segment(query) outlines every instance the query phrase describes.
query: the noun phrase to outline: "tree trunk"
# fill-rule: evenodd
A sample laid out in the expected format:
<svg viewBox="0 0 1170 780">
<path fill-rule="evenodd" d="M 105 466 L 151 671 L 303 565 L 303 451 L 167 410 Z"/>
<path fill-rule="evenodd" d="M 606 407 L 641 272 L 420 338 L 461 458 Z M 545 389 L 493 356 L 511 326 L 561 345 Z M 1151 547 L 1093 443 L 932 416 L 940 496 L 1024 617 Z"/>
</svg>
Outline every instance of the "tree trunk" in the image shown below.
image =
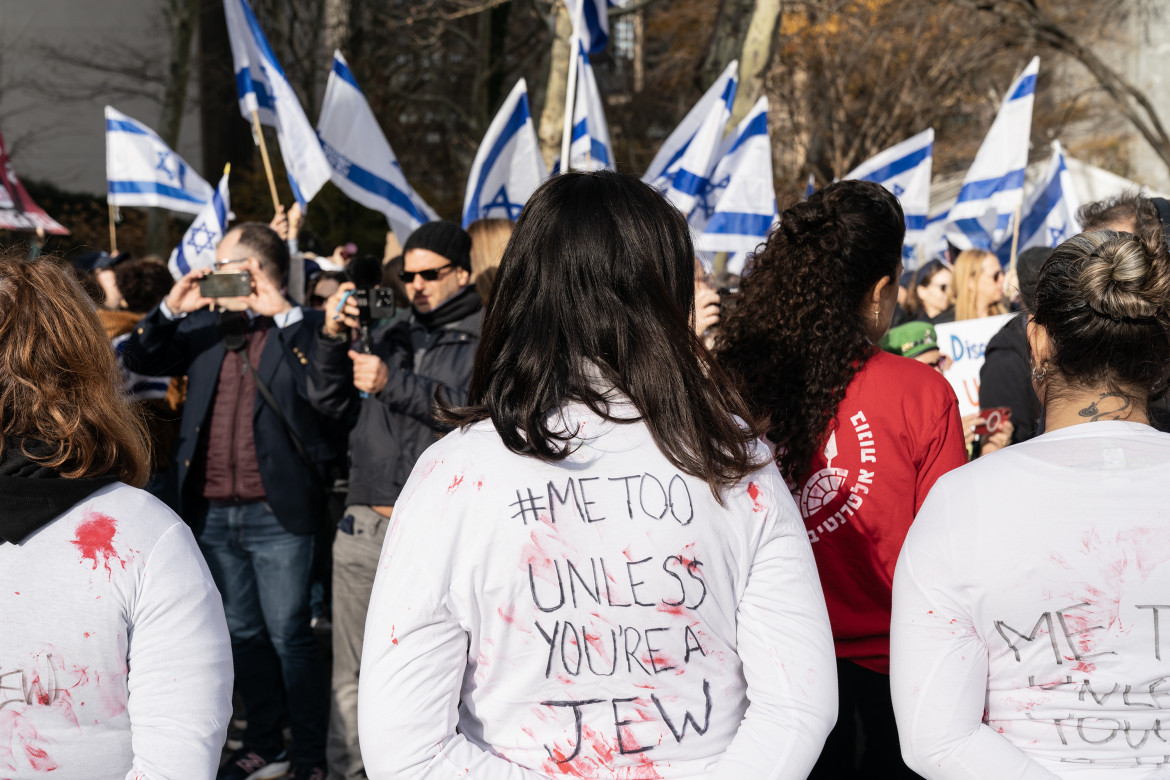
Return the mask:
<svg viewBox="0 0 1170 780">
<path fill-rule="evenodd" d="M 199 91 L 203 173 L 210 183 L 217 182 L 226 163 L 232 162 L 234 178 L 254 167 L 255 151 L 249 120 L 240 118 L 233 63 L 222 4 L 218 2 L 203 2 L 200 9 L 199 36 Z"/>
<path fill-rule="evenodd" d="M 543 158 L 551 171 L 553 162 L 560 152 L 564 126 L 564 113 L 570 53 L 571 20 L 566 4 L 558 0 L 554 0 L 555 24 L 555 31 L 543 106 L 538 133 Z"/>
<path fill-rule="evenodd" d="M 701 68 L 699 90 L 706 90 L 719 76 L 731 60 L 736 59 L 740 56 L 752 17 L 755 0 L 721 0 L 720 6 L 705 59 Z M 775 0 L 764 0 L 765 4 L 775 4 Z"/>
<path fill-rule="evenodd" d="M 191 68 L 191 49 L 199 12 L 199 0 L 169 0 L 165 13 L 169 24 L 171 44 L 167 78 L 159 126 L 160 137 L 173 149 L 177 149 L 186 102 L 187 91 Z M 169 216 L 166 210 L 152 207 L 148 217 L 146 246 L 149 254 L 163 254 L 167 252 L 167 231 Z"/>
<path fill-rule="evenodd" d="M 745 117 L 763 92 L 765 75 L 771 61 L 777 37 L 777 32 L 781 18 L 781 0 L 757 0 L 743 39 L 739 57 L 739 82 L 730 122 L 733 127 Z"/>
</svg>

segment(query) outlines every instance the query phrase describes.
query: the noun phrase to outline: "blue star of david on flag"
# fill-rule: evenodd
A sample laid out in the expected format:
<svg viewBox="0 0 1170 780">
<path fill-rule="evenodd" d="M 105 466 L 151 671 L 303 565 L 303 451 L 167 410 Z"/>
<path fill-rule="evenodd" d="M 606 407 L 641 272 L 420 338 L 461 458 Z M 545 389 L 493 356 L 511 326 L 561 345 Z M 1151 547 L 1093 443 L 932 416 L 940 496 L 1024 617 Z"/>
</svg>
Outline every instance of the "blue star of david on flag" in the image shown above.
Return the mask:
<svg viewBox="0 0 1170 780">
<path fill-rule="evenodd" d="M 1055 247 L 1061 243 L 1065 235 L 1065 231 L 1066 227 L 1063 224 L 1057 227 L 1049 227 L 1050 241 L 1050 246 Z"/>
<path fill-rule="evenodd" d="M 701 186 L 696 196 L 696 203 L 690 214 L 697 214 L 701 211 L 705 220 L 709 220 L 714 213 L 720 198 L 730 182 L 730 174 L 717 181 L 705 180 Z"/>
<path fill-rule="evenodd" d="M 187 244 L 198 254 L 213 248 L 216 236 L 205 224 L 201 223 L 193 226 L 189 234 Z"/>
<path fill-rule="evenodd" d="M 493 210 L 498 208 L 504 210 L 509 220 L 516 221 L 523 207 L 524 203 L 514 203 L 509 200 L 506 185 L 501 187 L 493 199 L 484 206 L 482 211 L 484 218 L 488 217 Z"/>
<path fill-rule="evenodd" d="M 173 156 L 169 150 L 157 151 L 158 162 L 154 169 L 161 171 L 166 175 L 168 179 L 174 180 L 178 178 L 177 172 L 172 170 L 170 163 Z"/>
<path fill-rule="evenodd" d="M 896 198 L 901 198 L 905 191 L 905 187 L 898 184 L 894 184 L 893 194 L 894 194 Z"/>
</svg>

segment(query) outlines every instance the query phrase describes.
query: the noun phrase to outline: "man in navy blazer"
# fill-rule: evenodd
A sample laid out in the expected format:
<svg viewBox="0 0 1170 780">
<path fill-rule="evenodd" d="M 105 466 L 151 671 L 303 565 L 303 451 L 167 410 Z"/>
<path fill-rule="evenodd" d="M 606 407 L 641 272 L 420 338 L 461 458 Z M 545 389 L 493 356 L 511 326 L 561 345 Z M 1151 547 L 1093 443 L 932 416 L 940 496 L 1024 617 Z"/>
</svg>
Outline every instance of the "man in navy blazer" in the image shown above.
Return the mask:
<svg viewBox="0 0 1170 780">
<path fill-rule="evenodd" d="M 333 456 L 321 419 L 306 400 L 306 375 L 323 314 L 290 304 L 281 288 L 290 261 L 287 246 L 272 229 L 259 223 L 244 223 L 227 232 L 217 249 L 217 269 L 250 271 L 252 292 L 245 297 L 208 299 L 200 293 L 199 281 L 210 269 L 192 271 L 177 282 L 166 299 L 140 322 L 123 350 L 127 368 L 148 375 L 188 375 L 188 390 L 175 461 L 183 517 L 191 524 L 222 597 L 232 642 L 237 687 L 247 709 L 243 748 L 220 770 L 219 780 L 276 777 L 291 763 L 294 777 L 309 777 L 324 764 L 328 688 L 319 649 L 310 627 L 309 582 L 314 534 L 325 517 L 322 464 Z M 286 753 L 280 723 L 286 700 L 293 743 Z M 279 411 L 262 396 L 257 380 L 269 389 Z"/>
</svg>

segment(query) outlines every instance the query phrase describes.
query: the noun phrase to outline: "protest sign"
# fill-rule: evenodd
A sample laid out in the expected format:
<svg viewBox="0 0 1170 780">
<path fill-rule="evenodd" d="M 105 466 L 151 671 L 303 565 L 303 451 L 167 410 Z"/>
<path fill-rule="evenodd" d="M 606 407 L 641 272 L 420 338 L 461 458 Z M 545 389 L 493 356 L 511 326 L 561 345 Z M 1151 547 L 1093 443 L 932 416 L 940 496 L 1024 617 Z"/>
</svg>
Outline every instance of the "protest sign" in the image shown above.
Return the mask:
<svg viewBox="0 0 1170 780">
<path fill-rule="evenodd" d="M 987 343 L 1013 315 L 1008 314 L 935 325 L 941 353 L 950 358 L 951 364 L 946 373 L 946 377 L 954 389 L 958 397 L 961 415 L 965 416 L 979 411 L 979 390 L 980 370 L 983 364 Z"/>
</svg>

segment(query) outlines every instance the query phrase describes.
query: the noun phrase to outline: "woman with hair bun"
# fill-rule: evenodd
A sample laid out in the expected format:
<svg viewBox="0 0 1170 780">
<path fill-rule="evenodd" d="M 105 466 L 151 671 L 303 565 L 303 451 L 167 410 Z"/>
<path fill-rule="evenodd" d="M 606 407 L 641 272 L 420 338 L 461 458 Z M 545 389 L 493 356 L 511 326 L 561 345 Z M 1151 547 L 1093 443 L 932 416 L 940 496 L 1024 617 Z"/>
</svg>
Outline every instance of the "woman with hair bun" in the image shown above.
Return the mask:
<svg viewBox="0 0 1170 780">
<path fill-rule="evenodd" d="M 230 716 L 233 672 L 222 601 L 189 529 L 170 509 L 138 487 L 146 482 L 150 466 L 147 434 L 129 398 L 124 393 L 114 353 L 92 305 L 68 272 L 45 257 L 33 262 L 0 253 L 0 669 L 0 778 L 54 777 L 64 780 L 209 780 L 215 775 Z"/>
<path fill-rule="evenodd" d="M 1032 378 L 1046 417 L 1046 433 L 971 463 L 940 480 L 924 504 L 901 552 L 895 582 L 891 680 L 901 743 L 907 762 L 926 778 L 1109 779 L 1166 777 L 1170 715 L 1170 653 L 1164 630 L 1170 591 L 1170 526 L 1164 482 L 1170 462 L 1170 437 L 1147 424 L 1148 399 L 1165 387 L 1170 366 L 1170 264 L 1163 238 L 1100 231 L 1076 235 L 1054 250 L 1040 272 L 1027 332 L 1032 354 Z"/>
<path fill-rule="evenodd" d="M 797 500 L 815 555 L 833 629 L 839 680 L 839 717 L 812 776 L 816 778 L 914 777 L 900 759 L 889 698 L 888 653 L 891 590 L 896 557 L 916 512 L 938 476 L 967 462 L 955 395 L 942 375 L 924 363 L 883 352 L 877 346 L 891 325 L 901 264 L 904 217 L 897 199 L 877 184 L 844 180 L 787 209 L 741 286 L 740 301 L 721 329 L 716 345 L 717 356 L 738 380 L 753 412 L 765 421 L 780 469 Z"/>
</svg>

